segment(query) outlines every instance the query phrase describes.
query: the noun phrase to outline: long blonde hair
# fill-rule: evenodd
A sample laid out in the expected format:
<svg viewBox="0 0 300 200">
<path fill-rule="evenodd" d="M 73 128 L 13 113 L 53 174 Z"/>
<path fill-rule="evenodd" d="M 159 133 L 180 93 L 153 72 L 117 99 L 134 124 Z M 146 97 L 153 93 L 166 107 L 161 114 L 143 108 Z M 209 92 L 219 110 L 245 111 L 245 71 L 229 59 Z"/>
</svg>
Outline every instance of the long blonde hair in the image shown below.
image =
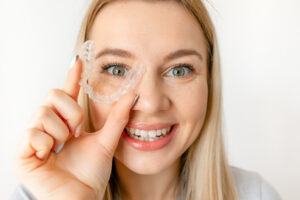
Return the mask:
<svg viewBox="0 0 300 200">
<path fill-rule="evenodd" d="M 215 29 L 208 12 L 201 0 L 172 0 L 180 4 L 196 18 L 203 31 L 206 40 L 208 67 L 208 100 L 206 117 L 199 136 L 181 157 L 181 167 L 180 169 L 181 183 L 183 199 L 188 200 L 238 200 L 231 170 L 228 164 L 223 142 L 222 129 L 222 101 L 220 62 L 219 53 Z M 83 21 L 78 37 L 75 53 L 78 53 L 81 44 L 85 41 L 97 14 L 104 5 L 115 0 L 94 0 L 91 4 Z M 89 115 L 88 96 L 81 90 L 78 101 L 85 111 L 84 129 L 88 131 L 93 131 Z M 113 167 L 110 180 L 105 193 L 104 200 L 112 200 L 114 195 L 116 184 L 116 173 Z"/>
</svg>

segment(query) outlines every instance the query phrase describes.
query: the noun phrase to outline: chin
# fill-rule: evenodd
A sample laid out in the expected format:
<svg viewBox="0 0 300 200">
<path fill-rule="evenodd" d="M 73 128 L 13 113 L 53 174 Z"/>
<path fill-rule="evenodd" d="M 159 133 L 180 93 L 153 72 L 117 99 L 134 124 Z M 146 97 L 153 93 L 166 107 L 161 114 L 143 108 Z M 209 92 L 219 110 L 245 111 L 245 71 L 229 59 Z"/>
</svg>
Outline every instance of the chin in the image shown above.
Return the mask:
<svg viewBox="0 0 300 200">
<path fill-rule="evenodd" d="M 114 156 L 115 160 L 115 163 L 122 167 L 124 167 L 132 171 L 137 174 L 146 175 L 156 174 L 162 171 L 170 165 L 172 164 L 172 162 L 170 158 L 171 154 L 170 153 L 166 159 L 166 156 L 162 156 L 165 154 L 156 154 L 150 151 L 148 152 L 138 152 L 118 151 L 118 147 L 117 149 Z"/>
<path fill-rule="evenodd" d="M 115 157 L 115 162 L 123 167 L 125 167 L 130 170 L 136 173 L 136 174 L 140 174 L 147 175 L 156 174 L 163 170 L 166 166 L 164 165 L 167 163 L 163 162 L 158 162 L 150 158 L 147 158 L 145 155 L 143 158 L 137 157 L 128 159 L 129 156 L 125 156 L 128 158 L 126 159 L 119 158 L 116 154 Z"/>
<path fill-rule="evenodd" d="M 126 164 L 126 167 L 132 171 L 137 174 L 144 175 L 152 175 L 160 173 L 162 170 L 163 172 L 164 167 L 160 165 L 153 166 L 151 169 L 151 167 L 146 165 L 142 166 L 131 165 L 127 166 Z"/>
</svg>

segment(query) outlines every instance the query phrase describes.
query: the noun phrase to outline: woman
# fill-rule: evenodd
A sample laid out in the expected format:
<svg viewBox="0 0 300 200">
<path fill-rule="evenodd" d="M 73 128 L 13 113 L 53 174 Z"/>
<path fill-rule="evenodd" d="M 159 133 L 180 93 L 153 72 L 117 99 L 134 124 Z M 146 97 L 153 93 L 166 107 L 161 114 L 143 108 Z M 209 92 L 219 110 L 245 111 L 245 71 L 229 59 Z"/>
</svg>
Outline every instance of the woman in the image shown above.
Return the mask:
<svg viewBox="0 0 300 200">
<path fill-rule="evenodd" d="M 63 89 L 53 89 L 47 95 L 44 103 L 33 116 L 28 129 L 26 130 L 14 160 L 14 171 L 23 183 L 14 193 L 12 199 L 36 198 L 41 199 L 145 199 L 165 200 L 178 199 L 192 200 L 201 199 L 209 200 L 262 199 L 281 199 L 276 191 L 256 173 L 229 166 L 224 151 L 221 126 L 221 81 L 217 41 L 215 31 L 207 11 L 200 0 L 156 1 L 126 1 L 94 0 L 81 27 L 76 53 L 85 40 L 94 40 L 100 48 L 106 50 L 101 59 L 111 63 L 108 68 L 121 70 L 136 61 L 144 64 L 147 69 L 141 81 L 137 87 L 138 95 L 133 90 L 113 104 L 101 104 L 90 99 L 78 85 L 83 66 L 78 58 L 69 73 Z M 153 141 L 139 141 L 143 139 L 131 136 L 143 131 L 147 134 L 151 131 L 157 133 L 165 132 L 162 138 L 157 138 Z"/>
</svg>

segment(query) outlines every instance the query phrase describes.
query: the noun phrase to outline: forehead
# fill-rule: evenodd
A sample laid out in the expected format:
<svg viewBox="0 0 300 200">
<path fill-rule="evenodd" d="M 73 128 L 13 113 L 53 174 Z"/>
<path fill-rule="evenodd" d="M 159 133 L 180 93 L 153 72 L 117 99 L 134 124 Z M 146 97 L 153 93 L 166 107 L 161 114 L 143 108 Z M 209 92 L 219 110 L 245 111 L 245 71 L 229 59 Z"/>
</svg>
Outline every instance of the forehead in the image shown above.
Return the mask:
<svg viewBox="0 0 300 200">
<path fill-rule="evenodd" d="M 205 38 L 197 21 L 193 16 L 178 3 L 171 1 L 139 1 L 124 0 L 120 1 L 115 1 L 108 4 L 103 7 L 98 14 L 89 33 L 89 38 L 95 41 L 98 46 L 108 47 L 123 48 L 136 54 L 143 54 L 152 55 L 171 52 L 170 51 L 182 48 L 191 48 L 200 52 L 205 58 L 206 56 Z"/>
</svg>

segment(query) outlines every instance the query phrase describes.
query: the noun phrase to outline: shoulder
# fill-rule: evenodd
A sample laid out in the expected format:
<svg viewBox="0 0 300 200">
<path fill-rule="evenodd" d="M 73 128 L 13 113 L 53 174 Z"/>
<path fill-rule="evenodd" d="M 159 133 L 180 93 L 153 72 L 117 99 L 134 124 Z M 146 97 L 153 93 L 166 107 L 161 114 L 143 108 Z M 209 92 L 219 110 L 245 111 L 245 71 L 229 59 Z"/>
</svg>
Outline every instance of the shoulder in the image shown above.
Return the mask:
<svg viewBox="0 0 300 200">
<path fill-rule="evenodd" d="M 254 171 L 247 170 L 233 166 L 231 166 L 232 176 L 233 174 L 234 181 L 238 194 L 240 200 L 281 200 L 280 196 L 273 186 L 268 182 L 258 173 Z"/>
</svg>

